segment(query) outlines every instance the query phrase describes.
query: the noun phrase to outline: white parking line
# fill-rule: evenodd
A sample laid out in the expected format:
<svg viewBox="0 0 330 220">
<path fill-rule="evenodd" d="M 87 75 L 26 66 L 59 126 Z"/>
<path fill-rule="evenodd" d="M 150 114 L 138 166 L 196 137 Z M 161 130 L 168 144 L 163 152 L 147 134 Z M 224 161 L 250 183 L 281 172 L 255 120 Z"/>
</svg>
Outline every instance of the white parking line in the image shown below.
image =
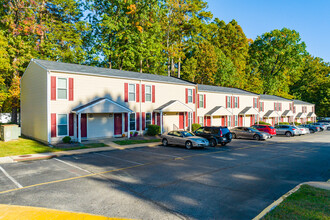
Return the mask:
<svg viewBox="0 0 330 220">
<path fill-rule="evenodd" d="M 24 187 L 20 184 L 12 177 L 0 166 L 0 170 L 15 184 L 18 188 L 22 188 Z"/>
<path fill-rule="evenodd" d="M 56 158 L 53 159 L 56 160 L 70 166 L 83 171 L 89 173 L 93 173 L 89 171 L 79 167 L 75 165 L 64 161 Z"/>
<path fill-rule="evenodd" d="M 95 154 L 106 157 L 114 159 L 123 161 L 135 164 L 140 165 L 144 165 L 141 163 L 136 162 L 123 159 L 122 159 L 115 157 L 110 156 L 99 153 L 93 153 Z"/>
<path fill-rule="evenodd" d="M 171 157 L 176 158 L 180 156 L 178 156 L 165 154 L 157 153 L 146 151 L 139 150 L 133 149 L 135 150 L 132 149 L 131 151 L 136 151 L 144 153 L 157 155 Z"/>
</svg>

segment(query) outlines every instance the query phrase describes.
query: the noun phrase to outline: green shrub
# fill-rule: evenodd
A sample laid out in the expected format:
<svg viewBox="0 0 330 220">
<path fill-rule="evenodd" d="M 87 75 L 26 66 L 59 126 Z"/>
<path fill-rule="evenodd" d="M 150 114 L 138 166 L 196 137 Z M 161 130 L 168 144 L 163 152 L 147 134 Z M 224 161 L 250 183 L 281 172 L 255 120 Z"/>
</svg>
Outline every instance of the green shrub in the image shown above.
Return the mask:
<svg viewBox="0 0 330 220">
<path fill-rule="evenodd" d="M 311 121 L 307 121 L 306 124 L 310 124 L 314 122 Z"/>
<path fill-rule="evenodd" d="M 295 121 L 294 125 L 298 126 L 302 124 L 298 122 L 296 122 Z"/>
<path fill-rule="evenodd" d="M 197 129 L 201 127 L 201 125 L 196 123 L 194 124 L 192 124 L 192 131 L 196 131 Z"/>
<path fill-rule="evenodd" d="M 290 125 L 290 123 L 286 122 L 279 122 L 280 125 Z"/>
<path fill-rule="evenodd" d="M 255 124 L 266 125 L 272 125 L 263 121 L 259 121 L 259 123 L 255 123 Z"/>
<path fill-rule="evenodd" d="M 66 136 L 62 139 L 63 143 L 70 143 L 71 141 L 71 137 L 67 136 Z"/>
<path fill-rule="evenodd" d="M 148 128 L 146 134 L 149 136 L 155 136 L 159 134 L 160 134 L 160 126 L 156 125 L 148 125 Z"/>
</svg>

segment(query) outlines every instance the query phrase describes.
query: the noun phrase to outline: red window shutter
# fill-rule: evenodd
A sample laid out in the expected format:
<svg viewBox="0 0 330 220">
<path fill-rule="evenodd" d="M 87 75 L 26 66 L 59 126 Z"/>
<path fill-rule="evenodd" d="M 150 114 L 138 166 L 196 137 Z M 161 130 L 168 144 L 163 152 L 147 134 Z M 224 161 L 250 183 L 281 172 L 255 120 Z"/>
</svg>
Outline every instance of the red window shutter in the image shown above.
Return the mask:
<svg viewBox="0 0 330 220">
<path fill-rule="evenodd" d="M 155 125 L 155 112 L 153 112 L 152 115 L 152 124 Z"/>
<path fill-rule="evenodd" d="M 235 116 L 233 114 L 231 122 L 232 123 L 232 127 L 235 127 Z"/>
<path fill-rule="evenodd" d="M 225 99 L 226 103 L 226 108 L 228 108 L 228 96 L 226 96 L 226 101 Z"/>
<path fill-rule="evenodd" d="M 143 113 L 142 111 L 142 130 L 145 130 L 145 116 L 146 116 L 144 111 Z"/>
<path fill-rule="evenodd" d="M 156 113 L 157 119 L 157 125 L 160 125 L 160 113 Z"/>
<path fill-rule="evenodd" d="M 235 107 L 234 106 L 234 102 L 233 101 L 234 99 L 232 95 L 231 100 L 231 108 Z"/>
<path fill-rule="evenodd" d="M 223 115 L 222 118 L 221 126 L 225 126 L 225 117 Z"/>
<path fill-rule="evenodd" d="M 237 100 L 238 104 L 238 108 L 241 108 L 239 107 L 240 103 L 239 97 L 237 97 L 238 102 Z"/>
<path fill-rule="evenodd" d="M 140 129 L 140 114 L 138 111 L 136 114 L 136 130 L 139 131 Z"/>
<path fill-rule="evenodd" d="M 51 76 L 51 100 L 56 100 L 56 78 L 55 76 Z"/>
<path fill-rule="evenodd" d="M 140 89 L 139 84 L 136 84 L 136 102 L 140 102 Z"/>
<path fill-rule="evenodd" d="M 261 108 L 260 107 L 259 98 L 257 98 L 257 109 Z"/>
<path fill-rule="evenodd" d="M 155 85 L 152 85 L 152 103 L 155 103 Z"/>
<path fill-rule="evenodd" d="M 206 108 L 206 94 L 204 94 L 204 108 Z"/>
<path fill-rule="evenodd" d="M 254 125 L 253 124 L 253 118 L 254 117 L 250 116 L 250 126 Z"/>
<path fill-rule="evenodd" d="M 74 115 L 75 114 L 71 113 L 69 115 L 69 136 L 74 136 Z"/>
<path fill-rule="evenodd" d="M 274 109 L 276 112 L 276 103 L 274 101 Z"/>
<path fill-rule="evenodd" d="M 197 103 L 198 107 L 197 105 L 198 109 L 200 107 L 199 102 L 199 94 L 197 94 Z"/>
<path fill-rule="evenodd" d="M 187 105 L 188 103 L 188 89 L 187 87 L 185 91 L 186 93 L 186 98 L 185 101 Z"/>
<path fill-rule="evenodd" d="M 145 84 L 142 84 L 142 101 L 144 104 L 145 100 Z"/>
<path fill-rule="evenodd" d="M 69 101 L 73 101 L 74 99 L 74 79 L 73 78 L 69 78 Z"/>
<path fill-rule="evenodd" d="M 57 127 L 56 122 L 56 115 L 57 114 L 53 113 L 51 115 L 51 137 L 56 137 L 57 135 L 57 130 L 56 132 Z"/>
<path fill-rule="evenodd" d="M 124 101 L 127 102 L 128 102 L 128 83 L 124 83 Z"/>
<path fill-rule="evenodd" d="M 128 130 L 128 113 L 125 113 L 125 120 L 124 118 L 125 122 L 125 132 L 129 131 Z"/>
<path fill-rule="evenodd" d="M 196 123 L 196 114 L 197 113 L 193 112 L 193 123 Z"/>
<path fill-rule="evenodd" d="M 188 118 L 188 114 L 190 113 L 186 112 L 185 113 L 186 122 L 185 126 L 188 127 L 189 122 Z"/>
<path fill-rule="evenodd" d="M 196 100 L 195 101 L 196 96 L 195 92 L 197 91 L 194 89 L 193 90 L 193 104 L 195 104 Z"/>
</svg>

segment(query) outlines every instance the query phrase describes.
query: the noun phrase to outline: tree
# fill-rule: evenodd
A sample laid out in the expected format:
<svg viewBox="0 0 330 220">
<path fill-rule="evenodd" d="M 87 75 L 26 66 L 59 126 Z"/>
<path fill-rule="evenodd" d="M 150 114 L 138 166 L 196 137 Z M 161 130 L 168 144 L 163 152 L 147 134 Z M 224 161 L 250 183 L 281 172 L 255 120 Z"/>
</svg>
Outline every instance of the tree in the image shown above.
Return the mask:
<svg viewBox="0 0 330 220">
<path fill-rule="evenodd" d="M 250 74 L 254 75 L 259 74 L 263 82 L 263 93 L 285 96 L 289 97 L 289 85 L 293 83 L 299 76 L 299 68 L 301 67 L 303 55 L 306 53 L 305 47 L 306 49 L 305 43 L 301 41 L 300 37 L 298 32 L 285 28 L 278 30 L 274 30 L 257 37 L 257 39 L 250 45 L 249 52 L 250 57 L 249 62 L 251 66 L 251 70 Z"/>
<path fill-rule="evenodd" d="M 298 80 L 293 83 L 290 87 L 291 94 L 297 98 L 302 100 L 316 104 L 316 113 L 320 116 L 326 116 L 330 115 L 330 81 L 329 77 L 330 73 L 330 64 L 324 62 L 321 58 L 315 57 L 310 56 L 312 55 L 307 55 L 303 61 L 303 67 L 301 71 L 301 74 Z"/>
</svg>

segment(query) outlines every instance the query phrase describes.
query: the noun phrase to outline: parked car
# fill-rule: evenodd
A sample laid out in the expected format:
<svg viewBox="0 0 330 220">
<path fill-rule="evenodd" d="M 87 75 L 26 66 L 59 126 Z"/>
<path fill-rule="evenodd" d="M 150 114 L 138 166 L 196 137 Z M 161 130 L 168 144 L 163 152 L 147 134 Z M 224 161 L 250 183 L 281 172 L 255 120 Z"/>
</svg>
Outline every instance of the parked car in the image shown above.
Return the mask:
<svg viewBox="0 0 330 220">
<path fill-rule="evenodd" d="M 276 125 L 275 127 L 277 135 L 286 135 L 288 137 L 301 135 L 301 131 L 297 127 L 290 125 Z"/>
<path fill-rule="evenodd" d="M 327 127 L 323 124 L 318 122 L 316 123 L 312 123 L 310 124 L 316 126 L 320 127 L 321 131 L 323 131 L 327 129 Z"/>
<path fill-rule="evenodd" d="M 221 143 L 222 147 L 231 142 L 232 138 L 232 135 L 228 128 L 224 126 L 220 126 L 216 127 L 217 126 L 213 126 L 211 127 L 201 127 L 199 128 L 194 132 L 196 136 L 200 136 L 205 138 L 209 141 L 210 145 L 210 146 L 214 147 Z"/>
<path fill-rule="evenodd" d="M 266 132 L 267 133 L 271 135 L 271 137 L 275 136 L 276 134 L 276 129 L 273 127 L 269 125 L 264 125 L 256 124 L 252 126 L 250 126 L 260 131 Z"/>
<path fill-rule="evenodd" d="M 161 135 L 162 141 L 163 146 L 172 145 L 170 144 L 184 146 L 188 149 L 190 149 L 194 147 L 198 147 L 202 148 L 210 145 L 207 139 L 200 137 L 195 136 L 194 134 L 188 131 L 169 131 L 171 132 L 167 132 Z"/>
<path fill-rule="evenodd" d="M 301 125 L 301 126 L 309 129 L 310 133 L 314 133 L 320 130 L 320 128 L 309 124 L 303 124 L 305 125 Z"/>
<path fill-rule="evenodd" d="M 265 140 L 271 138 L 271 135 L 268 133 L 261 131 L 258 130 L 254 128 L 250 127 L 236 127 L 232 129 L 231 130 L 233 138 L 245 138 L 259 140 Z"/>
<path fill-rule="evenodd" d="M 303 126 L 299 125 L 301 126 L 297 126 L 298 128 L 299 129 L 300 129 L 302 135 L 309 134 L 310 132 L 309 128 L 307 128 Z"/>
<path fill-rule="evenodd" d="M 330 123 L 326 122 L 319 122 L 320 124 L 325 125 L 327 130 L 330 130 Z"/>
</svg>

